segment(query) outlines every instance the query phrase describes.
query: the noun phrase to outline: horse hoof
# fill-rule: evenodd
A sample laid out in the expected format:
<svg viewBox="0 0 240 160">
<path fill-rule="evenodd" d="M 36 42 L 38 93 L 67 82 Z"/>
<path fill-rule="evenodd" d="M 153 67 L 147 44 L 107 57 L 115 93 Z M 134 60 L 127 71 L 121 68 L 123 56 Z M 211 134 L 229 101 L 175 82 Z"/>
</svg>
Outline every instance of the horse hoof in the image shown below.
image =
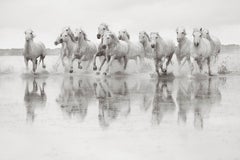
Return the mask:
<svg viewBox="0 0 240 160">
<path fill-rule="evenodd" d="M 46 65 L 41 66 L 45 69 L 46 67 Z"/>
<path fill-rule="evenodd" d="M 95 65 L 93 68 L 94 71 L 98 69 L 97 68 Z"/>
<path fill-rule="evenodd" d="M 82 69 L 82 66 L 77 67 L 80 69 Z"/>
<path fill-rule="evenodd" d="M 102 74 L 106 76 L 108 74 L 105 72 Z"/>
<path fill-rule="evenodd" d="M 73 70 L 70 70 L 69 73 L 73 73 Z"/>
<path fill-rule="evenodd" d="M 97 75 L 100 75 L 100 72 L 96 72 Z"/>
</svg>

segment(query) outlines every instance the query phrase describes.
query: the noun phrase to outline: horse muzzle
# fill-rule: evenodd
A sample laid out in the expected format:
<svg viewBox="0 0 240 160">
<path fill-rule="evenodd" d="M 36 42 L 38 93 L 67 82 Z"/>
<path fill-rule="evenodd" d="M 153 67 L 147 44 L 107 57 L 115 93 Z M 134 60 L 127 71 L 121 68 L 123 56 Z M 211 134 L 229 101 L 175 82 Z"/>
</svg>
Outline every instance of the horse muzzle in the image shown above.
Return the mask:
<svg viewBox="0 0 240 160">
<path fill-rule="evenodd" d="M 74 41 L 78 41 L 78 37 L 73 38 L 76 40 Z"/>
<path fill-rule="evenodd" d="M 106 45 L 102 45 L 102 49 L 106 49 L 108 47 Z"/>
<path fill-rule="evenodd" d="M 193 44 L 195 45 L 194 46 L 198 47 L 199 45 L 199 43 L 197 42 Z"/>
<path fill-rule="evenodd" d="M 151 48 L 155 48 L 155 44 L 151 44 Z"/>
<path fill-rule="evenodd" d="M 56 45 L 60 44 L 56 41 L 53 43 Z"/>
<path fill-rule="evenodd" d="M 97 39 L 100 39 L 101 37 L 101 35 L 99 34 L 97 34 Z"/>
<path fill-rule="evenodd" d="M 122 36 L 119 35 L 118 38 L 120 40 L 122 40 Z"/>
</svg>

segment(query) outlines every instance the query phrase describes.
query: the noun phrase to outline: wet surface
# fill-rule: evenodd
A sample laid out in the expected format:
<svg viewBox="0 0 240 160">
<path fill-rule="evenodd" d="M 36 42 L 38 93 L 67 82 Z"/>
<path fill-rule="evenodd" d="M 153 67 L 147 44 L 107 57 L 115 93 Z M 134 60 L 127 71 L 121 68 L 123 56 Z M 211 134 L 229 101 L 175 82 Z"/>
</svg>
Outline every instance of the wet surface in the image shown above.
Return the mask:
<svg viewBox="0 0 240 160">
<path fill-rule="evenodd" d="M 240 159 L 240 154 L 240 101 L 239 97 L 240 91 L 240 76 L 216 77 L 199 79 L 178 78 L 159 80 L 133 76 L 105 77 L 85 75 L 50 75 L 42 78 L 24 77 L 13 75 L 0 75 L 0 159 L 7 159 L 106 159 L 160 159 L 212 159 Z"/>
</svg>

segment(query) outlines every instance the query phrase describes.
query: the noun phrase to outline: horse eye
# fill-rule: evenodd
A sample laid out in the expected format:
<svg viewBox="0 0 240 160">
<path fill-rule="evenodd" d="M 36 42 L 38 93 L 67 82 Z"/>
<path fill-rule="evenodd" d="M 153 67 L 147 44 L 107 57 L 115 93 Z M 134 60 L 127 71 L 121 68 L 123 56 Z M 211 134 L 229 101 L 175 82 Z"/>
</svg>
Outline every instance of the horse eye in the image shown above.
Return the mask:
<svg viewBox="0 0 240 160">
<path fill-rule="evenodd" d="M 184 32 L 181 33 L 184 34 Z"/>
<path fill-rule="evenodd" d="M 105 30 L 105 28 L 102 29 Z"/>
<path fill-rule="evenodd" d="M 178 32 L 177 33 L 178 35 Z"/>
</svg>

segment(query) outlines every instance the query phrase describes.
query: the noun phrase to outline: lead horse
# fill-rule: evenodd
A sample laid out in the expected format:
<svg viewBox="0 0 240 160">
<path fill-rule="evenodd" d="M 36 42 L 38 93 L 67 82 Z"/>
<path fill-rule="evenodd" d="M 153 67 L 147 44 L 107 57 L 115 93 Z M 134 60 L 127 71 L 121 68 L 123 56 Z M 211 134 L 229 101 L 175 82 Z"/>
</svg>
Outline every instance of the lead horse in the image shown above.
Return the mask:
<svg viewBox="0 0 240 160">
<path fill-rule="evenodd" d="M 163 40 L 161 36 L 160 36 L 158 32 L 154 32 L 150 33 L 150 39 L 151 47 L 153 48 L 154 52 L 155 69 L 158 75 L 159 78 L 160 76 L 159 68 L 161 68 L 162 71 L 165 75 L 167 72 L 167 68 L 169 64 L 171 61 L 173 55 L 175 51 L 175 44 L 171 41 L 167 41 Z"/>
</svg>

